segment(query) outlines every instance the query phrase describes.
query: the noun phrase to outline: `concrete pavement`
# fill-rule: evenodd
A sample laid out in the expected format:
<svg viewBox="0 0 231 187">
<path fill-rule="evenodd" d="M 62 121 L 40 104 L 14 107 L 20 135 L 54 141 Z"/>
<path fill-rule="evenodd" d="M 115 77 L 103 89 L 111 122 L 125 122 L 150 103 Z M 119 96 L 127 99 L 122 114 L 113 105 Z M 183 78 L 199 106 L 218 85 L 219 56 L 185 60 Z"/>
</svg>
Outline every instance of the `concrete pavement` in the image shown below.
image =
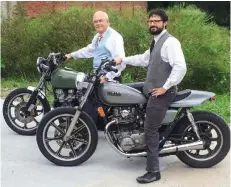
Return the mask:
<svg viewBox="0 0 231 187">
<path fill-rule="evenodd" d="M 214 167 L 206 169 L 194 169 L 187 166 L 180 161 L 174 156 L 160 158 L 160 165 L 162 173 L 162 180 L 152 183 L 146 185 L 138 184 L 135 179 L 138 176 L 144 174 L 146 158 L 131 158 L 129 159 L 121 156 L 117 153 L 109 146 L 104 138 L 103 133 L 99 131 L 99 143 L 96 151 L 88 161 L 79 166 L 73 167 L 63 167 L 57 166 L 49 162 L 40 152 L 36 143 L 35 136 L 29 137 L 19 135 L 13 132 L 6 124 L 2 115 L 2 105 L 3 101 L 1 99 L 1 108 L 0 112 L 1 120 L 1 181 L 2 187 L 139 187 L 143 186 L 174 187 L 230 187 L 230 154 L 220 163 Z"/>
</svg>

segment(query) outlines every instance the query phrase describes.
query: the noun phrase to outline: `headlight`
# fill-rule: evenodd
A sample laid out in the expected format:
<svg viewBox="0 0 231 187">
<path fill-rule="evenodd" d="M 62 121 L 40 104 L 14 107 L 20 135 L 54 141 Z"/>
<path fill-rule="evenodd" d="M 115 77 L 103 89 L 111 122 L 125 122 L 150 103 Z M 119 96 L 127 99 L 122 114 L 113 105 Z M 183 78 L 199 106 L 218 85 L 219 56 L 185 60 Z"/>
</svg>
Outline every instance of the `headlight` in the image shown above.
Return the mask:
<svg viewBox="0 0 231 187">
<path fill-rule="evenodd" d="M 84 88 L 82 87 L 86 88 L 87 88 L 87 87 L 89 83 L 88 82 L 84 82 L 85 78 L 86 78 L 86 74 L 82 73 L 83 72 L 78 72 L 76 78 L 76 88 L 79 89 Z"/>
<path fill-rule="evenodd" d="M 76 83 L 80 83 L 83 82 L 86 76 L 84 73 L 80 72 L 78 72 L 76 78 Z"/>
<path fill-rule="evenodd" d="M 38 57 L 37 60 L 36 64 L 38 72 L 41 73 L 40 66 L 39 68 L 40 60 L 41 57 Z"/>
<path fill-rule="evenodd" d="M 40 66 L 40 64 L 45 64 L 46 63 L 46 59 L 41 57 L 39 57 L 38 56 L 37 61 L 36 63 L 38 72 L 41 74 L 43 71 Z"/>
</svg>

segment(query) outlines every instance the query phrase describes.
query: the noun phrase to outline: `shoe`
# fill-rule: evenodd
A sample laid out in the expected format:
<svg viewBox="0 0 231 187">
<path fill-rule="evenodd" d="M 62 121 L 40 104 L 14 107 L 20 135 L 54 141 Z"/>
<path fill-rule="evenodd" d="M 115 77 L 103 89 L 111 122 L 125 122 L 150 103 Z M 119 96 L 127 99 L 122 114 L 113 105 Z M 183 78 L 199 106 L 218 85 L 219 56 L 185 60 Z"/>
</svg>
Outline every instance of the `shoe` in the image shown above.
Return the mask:
<svg viewBox="0 0 231 187">
<path fill-rule="evenodd" d="M 135 179 L 140 183 L 149 183 L 155 181 L 162 179 L 161 178 L 160 172 L 154 172 L 156 173 L 151 172 L 147 172 L 147 173 L 142 176 L 141 176 Z"/>
</svg>

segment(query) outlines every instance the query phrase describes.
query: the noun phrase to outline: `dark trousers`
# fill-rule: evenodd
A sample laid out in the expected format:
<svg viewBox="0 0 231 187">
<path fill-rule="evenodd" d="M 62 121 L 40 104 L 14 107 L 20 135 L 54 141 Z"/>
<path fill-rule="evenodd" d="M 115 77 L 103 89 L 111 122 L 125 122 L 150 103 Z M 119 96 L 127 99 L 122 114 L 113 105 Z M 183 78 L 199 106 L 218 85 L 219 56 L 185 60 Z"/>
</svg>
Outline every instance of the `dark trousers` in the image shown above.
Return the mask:
<svg viewBox="0 0 231 187">
<path fill-rule="evenodd" d="M 90 99 L 92 100 L 89 100 L 84 104 L 83 111 L 87 113 L 93 120 L 97 125 L 97 121 L 99 121 L 97 107 L 98 109 L 99 105 L 94 99 Z M 121 82 L 121 76 L 117 77 L 116 77 L 113 79 L 119 82 Z M 103 130 L 101 129 L 104 128 L 104 125 L 102 124 L 102 127 L 99 129 Z M 100 123 L 104 123 L 103 122 L 103 120 L 100 120 Z"/>
<path fill-rule="evenodd" d="M 174 87 L 169 89 L 166 93 L 162 95 L 157 97 L 150 95 L 149 98 L 147 105 L 146 111 L 146 115 L 144 128 L 145 134 L 145 140 L 147 148 L 147 165 L 146 170 L 150 172 L 159 172 L 159 157 L 158 159 L 159 152 L 158 147 L 159 149 L 159 133 L 158 131 L 161 125 L 161 123 L 165 116 L 169 106 L 172 102 L 174 99 L 176 95 L 176 87 Z"/>
</svg>

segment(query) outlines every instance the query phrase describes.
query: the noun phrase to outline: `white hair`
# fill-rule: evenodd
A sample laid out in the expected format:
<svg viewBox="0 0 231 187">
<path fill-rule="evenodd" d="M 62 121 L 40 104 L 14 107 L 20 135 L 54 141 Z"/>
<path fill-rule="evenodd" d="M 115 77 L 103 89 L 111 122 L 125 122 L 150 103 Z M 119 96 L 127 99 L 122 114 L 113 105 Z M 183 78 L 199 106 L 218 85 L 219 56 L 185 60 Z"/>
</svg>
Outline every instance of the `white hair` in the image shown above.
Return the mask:
<svg viewBox="0 0 231 187">
<path fill-rule="evenodd" d="M 93 17 L 95 16 L 95 14 L 100 13 L 102 13 L 108 21 L 109 19 L 108 14 L 106 12 L 100 11 L 99 11 L 95 12 L 95 13 Z"/>
</svg>

